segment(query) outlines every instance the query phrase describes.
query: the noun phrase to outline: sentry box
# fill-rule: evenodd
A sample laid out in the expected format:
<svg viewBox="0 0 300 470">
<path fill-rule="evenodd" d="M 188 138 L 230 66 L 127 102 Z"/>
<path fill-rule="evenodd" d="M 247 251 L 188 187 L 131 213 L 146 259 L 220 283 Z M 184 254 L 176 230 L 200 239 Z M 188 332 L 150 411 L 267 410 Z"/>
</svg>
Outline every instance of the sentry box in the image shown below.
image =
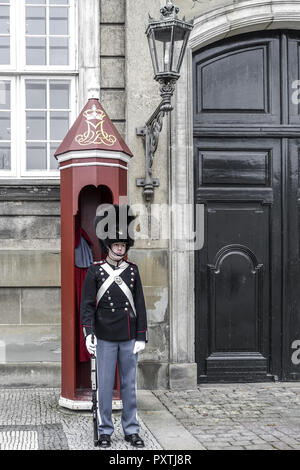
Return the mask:
<svg viewBox="0 0 300 470">
<path fill-rule="evenodd" d="M 93 224 L 99 204 L 108 203 L 118 204 L 127 202 L 127 179 L 128 163 L 133 155 L 97 99 L 90 98 L 54 155 L 59 162 L 60 176 L 61 218 L 61 335 L 62 351 L 61 390 L 60 405 L 72 409 L 91 409 L 90 357 L 86 350 L 80 322 L 80 303 L 82 286 L 89 262 L 97 261 L 103 258 Z M 116 370 L 115 388 L 113 398 L 113 409 L 121 408 L 121 402 L 118 370 Z M 75 259 L 75 251 L 83 242 L 89 255 L 90 261 Z"/>
</svg>

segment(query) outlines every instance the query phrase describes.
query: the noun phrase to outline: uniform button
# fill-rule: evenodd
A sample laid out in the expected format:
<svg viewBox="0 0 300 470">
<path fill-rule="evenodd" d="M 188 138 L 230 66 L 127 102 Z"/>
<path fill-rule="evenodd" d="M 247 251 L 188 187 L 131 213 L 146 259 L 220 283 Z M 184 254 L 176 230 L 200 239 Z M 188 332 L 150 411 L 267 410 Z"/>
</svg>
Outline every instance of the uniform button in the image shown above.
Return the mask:
<svg viewBox="0 0 300 470">
<path fill-rule="evenodd" d="M 125 311 L 128 311 L 128 308 L 125 308 Z"/>
<path fill-rule="evenodd" d="M 107 290 L 107 294 L 109 294 L 109 290 Z"/>
<path fill-rule="evenodd" d="M 133 286 L 133 284 L 130 284 L 131 289 Z"/>
<path fill-rule="evenodd" d="M 111 297 L 108 297 L 108 300 L 111 300 Z"/>
<path fill-rule="evenodd" d="M 115 309 L 112 309 L 112 312 L 115 312 Z"/>
<path fill-rule="evenodd" d="M 129 303 L 127 302 L 124 304 L 129 305 Z"/>
<path fill-rule="evenodd" d="M 131 278 L 131 282 L 134 282 L 134 280 L 135 279 Z"/>
<path fill-rule="evenodd" d="M 115 304 L 111 303 L 110 302 L 110 306 L 113 306 Z"/>
</svg>

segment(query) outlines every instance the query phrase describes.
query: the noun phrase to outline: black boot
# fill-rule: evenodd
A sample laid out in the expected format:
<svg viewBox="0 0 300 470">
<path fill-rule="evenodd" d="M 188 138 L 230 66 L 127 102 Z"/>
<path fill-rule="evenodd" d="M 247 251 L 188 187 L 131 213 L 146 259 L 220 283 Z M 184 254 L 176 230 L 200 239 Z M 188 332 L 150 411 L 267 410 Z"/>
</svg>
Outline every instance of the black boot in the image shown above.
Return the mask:
<svg viewBox="0 0 300 470">
<path fill-rule="evenodd" d="M 126 441 L 131 443 L 132 446 L 137 447 L 143 447 L 145 446 L 144 442 L 140 437 L 138 434 L 133 434 L 129 435 L 125 435 L 125 439 Z"/>
</svg>

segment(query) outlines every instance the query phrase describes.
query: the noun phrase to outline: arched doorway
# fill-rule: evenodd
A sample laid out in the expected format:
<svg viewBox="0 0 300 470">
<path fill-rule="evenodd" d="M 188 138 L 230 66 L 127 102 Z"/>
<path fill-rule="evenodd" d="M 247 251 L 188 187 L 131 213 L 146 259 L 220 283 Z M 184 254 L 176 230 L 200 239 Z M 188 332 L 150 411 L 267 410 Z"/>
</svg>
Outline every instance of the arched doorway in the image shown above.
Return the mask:
<svg viewBox="0 0 300 470">
<path fill-rule="evenodd" d="M 193 54 L 193 101 L 194 111 L 193 130 L 194 152 L 194 203 L 205 204 L 205 242 L 203 248 L 195 253 L 195 324 L 197 375 L 199 381 L 231 381 L 300 380 L 299 365 L 292 361 L 293 343 L 300 338 L 300 224 L 299 203 L 300 107 L 296 99 L 300 66 L 300 33 L 289 31 L 276 31 L 236 36 L 207 47 Z"/>
</svg>

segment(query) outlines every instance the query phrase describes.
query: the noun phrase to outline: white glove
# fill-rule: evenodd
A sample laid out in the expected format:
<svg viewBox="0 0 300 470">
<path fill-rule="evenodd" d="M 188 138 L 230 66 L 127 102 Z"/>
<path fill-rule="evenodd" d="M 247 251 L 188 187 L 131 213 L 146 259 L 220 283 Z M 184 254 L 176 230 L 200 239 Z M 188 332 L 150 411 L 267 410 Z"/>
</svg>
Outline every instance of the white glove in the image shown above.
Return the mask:
<svg viewBox="0 0 300 470">
<path fill-rule="evenodd" d="M 94 343 L 92 343 L 92 334 L 91 334 L 86 337 L 86 347 L 88 351 L 91 355 L 95 355 L 96 351 L 97 339 L 95 335 L 94 338 Z"/>
<path fill-rule="evenodd" d="M 143 341 L 136 341 L 134 346 L 133 353 L 134 354 L 135 354 L 143 350 L 144 350 L 145 346 L 145 342 Z"/>
</svg>

